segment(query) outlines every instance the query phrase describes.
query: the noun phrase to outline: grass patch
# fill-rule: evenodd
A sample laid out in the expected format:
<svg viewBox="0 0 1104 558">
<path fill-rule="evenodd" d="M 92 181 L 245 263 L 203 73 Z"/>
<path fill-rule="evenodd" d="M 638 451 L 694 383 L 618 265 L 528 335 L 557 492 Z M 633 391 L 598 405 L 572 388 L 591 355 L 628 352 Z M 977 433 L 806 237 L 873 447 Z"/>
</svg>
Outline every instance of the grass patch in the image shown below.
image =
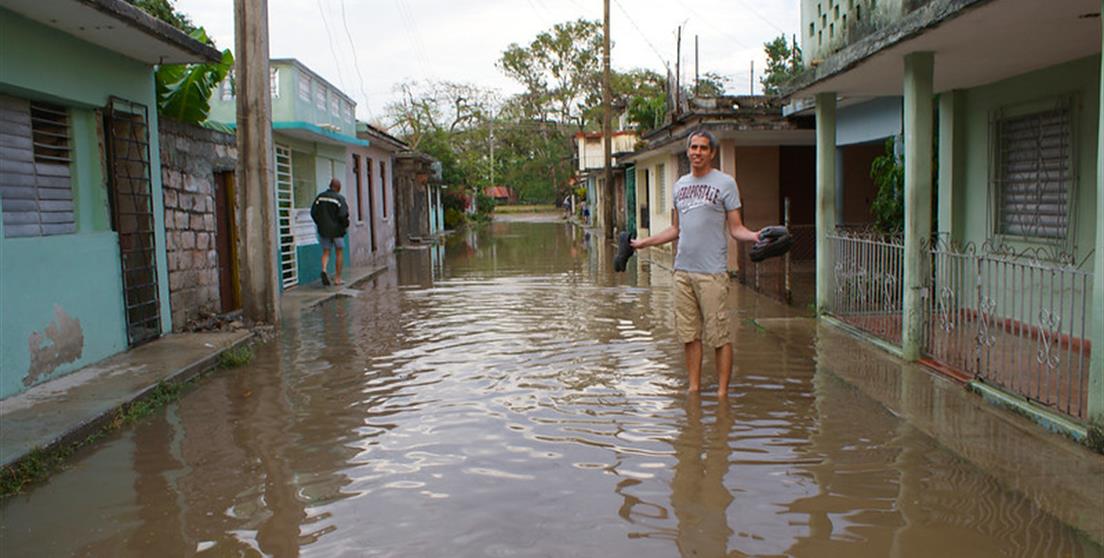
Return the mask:
<svg viewBox="0 0 1104 558">
<path fill-rule="evenodd" d="M 1086 436 L 1083 441 L 1084 445 L 1091 450 L 1104 455 L 1104 423 L 1094 421 L 1088 424 Z"/>
<path fill-rule="evenodd" d="M 238 345 L 238 346 L 228 349 L 219 354 L 218 359 L 219 368 L 236 368 L 245 365 L 252 361 L 255 355 L 251 346 L 245 345 Z"/>
</svg>

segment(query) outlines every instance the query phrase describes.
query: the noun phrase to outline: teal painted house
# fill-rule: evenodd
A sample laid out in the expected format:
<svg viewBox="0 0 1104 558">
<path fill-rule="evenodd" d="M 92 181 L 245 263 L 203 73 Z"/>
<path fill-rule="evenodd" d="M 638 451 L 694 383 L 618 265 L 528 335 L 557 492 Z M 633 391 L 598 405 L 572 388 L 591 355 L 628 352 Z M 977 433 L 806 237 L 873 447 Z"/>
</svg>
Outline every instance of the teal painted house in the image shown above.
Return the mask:
<svg viewBox="0 0 1104 558">
<path fill-rule="evenodd" d="M 791 111 L 815 115 L 817 131 L 817 305 L 829 318 L 912 360 L 918 360 L 976 388 L 982 394 L 1083 438 L 1088 424 L 1104 424 L 1104 164 L 1101 117 L 1101 0 L 1042 2 L 1026 0 L 965 0 L 824 2 L 804 0 L 802 34 L 811 67 L 791 85 Z M 847 192 L 848 163 L 839 159 L 840 146 L 897 135 L 904 179 L 904 217 L 900 234 L 875 234 L 843 227 L 849 207 L 861 202 Z"/>
<path fill-rule="evenodd" d="M 270 63 L 270 87 L 272 99 L 273 140 L 275 147 L 277 218 L 281 283 L 283 289 L 319 279 L 321 250 L 309 212 L 315 196 L 328 188 L 331 178 L 337 177 L 343 184 L 342 192 L 350 206 L 351 214 L 357 205 L 355 181 L 351 180 L 350 149 L 369 147 L 370 141 L 357 137 L 354 100 L 295 59 L 272 59 Z M 232 83 L 229 78 L 216 91 L 211 100 L 210 121 L 233 125 L 236 118 L 236 105 Z M 354 250 L 347 236 L 344 257 L 347 265 Z"/>
<path fill-rule="evenodd" d="M 0 399 L 171 331 L 154 80 L 154 64 L 216 61 L 219 53 L 120 0 L 59 0 L 44 2 L 0 1 L 0 299 Z"/>
</svg>

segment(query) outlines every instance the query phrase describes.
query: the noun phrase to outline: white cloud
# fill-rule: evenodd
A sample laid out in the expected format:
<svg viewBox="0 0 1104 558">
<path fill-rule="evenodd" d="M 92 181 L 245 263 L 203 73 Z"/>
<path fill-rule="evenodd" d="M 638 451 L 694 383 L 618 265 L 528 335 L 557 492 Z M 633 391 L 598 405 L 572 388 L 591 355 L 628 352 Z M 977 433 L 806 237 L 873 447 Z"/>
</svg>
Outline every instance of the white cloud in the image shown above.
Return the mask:
<svg viewBox="0 0 1104 558">
<path fill-rule="evenodd" d="M 395 97 L 393 86 L 406 79 L 439 79 L 473 83 L 509 94 L 520 89 L 494 65 L 509 43 L 525 44 L 556 23 L 581 18 L 601 20 L 602 1 L 598 0 L 269 0 L 270 50 L 272 58 L 296 58 L 356 99 L 358 118 L 382 117 L 384 105 Z M 731 93 L 748 93 L 750 63 L 754 59 L 757 77 L 765 66 L 761 44 L 783 33 L 791 36 L 799 31 L 799 0 L 611 0 L 612 66 L 617 69 L 645 67 L 660 71 L 665 60 L 674 68 L 677 26 L 684 24 L 682 50 L 684 80 L 693 80 L 695 34 L 700 40 L 699 66 L 702 73 L 710 71 L 732 76 Z M 206 28 L 221 48 L 233 48 L 233 0 L 176 0 L 176 8 Z M 354 46 L 363 86 L 354 68 Z"/>
</svg>

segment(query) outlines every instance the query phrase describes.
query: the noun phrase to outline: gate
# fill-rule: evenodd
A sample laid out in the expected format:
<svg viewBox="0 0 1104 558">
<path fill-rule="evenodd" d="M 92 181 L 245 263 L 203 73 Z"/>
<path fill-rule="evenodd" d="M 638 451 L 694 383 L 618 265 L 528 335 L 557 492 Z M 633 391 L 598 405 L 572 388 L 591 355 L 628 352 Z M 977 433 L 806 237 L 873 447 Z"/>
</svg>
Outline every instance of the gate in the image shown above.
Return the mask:
<svg viewBox="0 0 1104 558">
<path fill-rule="evenodd" d="M 128 344 L 132 347 L 158 337 L 161 332 L 160 306 L 156 260 L 152 188 L 150 164 L 148 109 L 143 105 L 112 96 L 106 108 L 105 118 L 106 122 L 109 195 L 112 213 L 112 225 L 119 239 Z"/>
<path fill-rule="evenodd" d="M 1083 271 L 1071 256 L 1040 248 L 1017 252 L 1004 245 L 987 242 L 979 249 L 969 243 L 959 247 L 938 237 L 930 247 L 926 306 L 925 354 L 939 363 L 1075 417 L 1086 418 L 1091 328 L 1092 273 Z"/>
<path fill-rule="evenodd" d="M 281 285 L 285 290 L 298 285 L 298 273 L 297 254 L 293 226 L 293 175 L 291 151 L 287 146 L 275 145 L 275 184 L 277 220 L 277 231 L 279 250 L 279 264 Z"/>
</svg>

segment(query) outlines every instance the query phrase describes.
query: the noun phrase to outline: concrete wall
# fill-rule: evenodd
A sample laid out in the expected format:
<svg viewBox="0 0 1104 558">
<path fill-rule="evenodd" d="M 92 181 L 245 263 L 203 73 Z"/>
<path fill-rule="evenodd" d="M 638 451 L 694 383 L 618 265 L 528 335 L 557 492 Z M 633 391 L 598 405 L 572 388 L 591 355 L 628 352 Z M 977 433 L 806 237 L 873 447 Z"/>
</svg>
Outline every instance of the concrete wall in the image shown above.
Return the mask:
<svg viewBox="0 0 1104 558">
<path fill-rule="evenodd" d="M 0 8 L 0 89 L 7 94 L 56 103 L 70 108 L 76 234 L 49 237 L 3 238 L 0 224 L 0 361 L 0 397 L 7 397 L 43 380 L 54 378 L 127 349 L 118 237 L 111 231 L 108 195 L 99 145 L 99 108 L 106 105 L 112 94 L 148 106 L 151 131 L 158 128 L 152 68 Z M 152 133 L 150 151 L 158 274 L 163 332 L 171 327 L 161 191 L 159 139 Z"/>
<path fill-rule="evenodd" d="M 801 0 L 801 24 L 799 37 L 806 65 L 815 60 L 820 60 L 850 44 L 899 19 L 907 13 L 928 2 L 925 0 Z"/>
<path fill-rule="evenodd" d="M 237 164 L 236 136 L 167 120 L 161 123 L 160 133 L 169 279 L 169 289 L 174 331 L 184 331 L 188 323 L 205 315 L 221 313 L 222 298 L 218 272 L 216 196 L 215 173 L 235 171 Z"/>
<path fill-rule="evenodd" d="M 903 102 L 901 97 L 882 97 L 858 104 L 839 108 L 837 114 L 836 145 L 839 146 L 876 141 L 891 137 L 901 136 L 903 132 Z"/>
</svg>

